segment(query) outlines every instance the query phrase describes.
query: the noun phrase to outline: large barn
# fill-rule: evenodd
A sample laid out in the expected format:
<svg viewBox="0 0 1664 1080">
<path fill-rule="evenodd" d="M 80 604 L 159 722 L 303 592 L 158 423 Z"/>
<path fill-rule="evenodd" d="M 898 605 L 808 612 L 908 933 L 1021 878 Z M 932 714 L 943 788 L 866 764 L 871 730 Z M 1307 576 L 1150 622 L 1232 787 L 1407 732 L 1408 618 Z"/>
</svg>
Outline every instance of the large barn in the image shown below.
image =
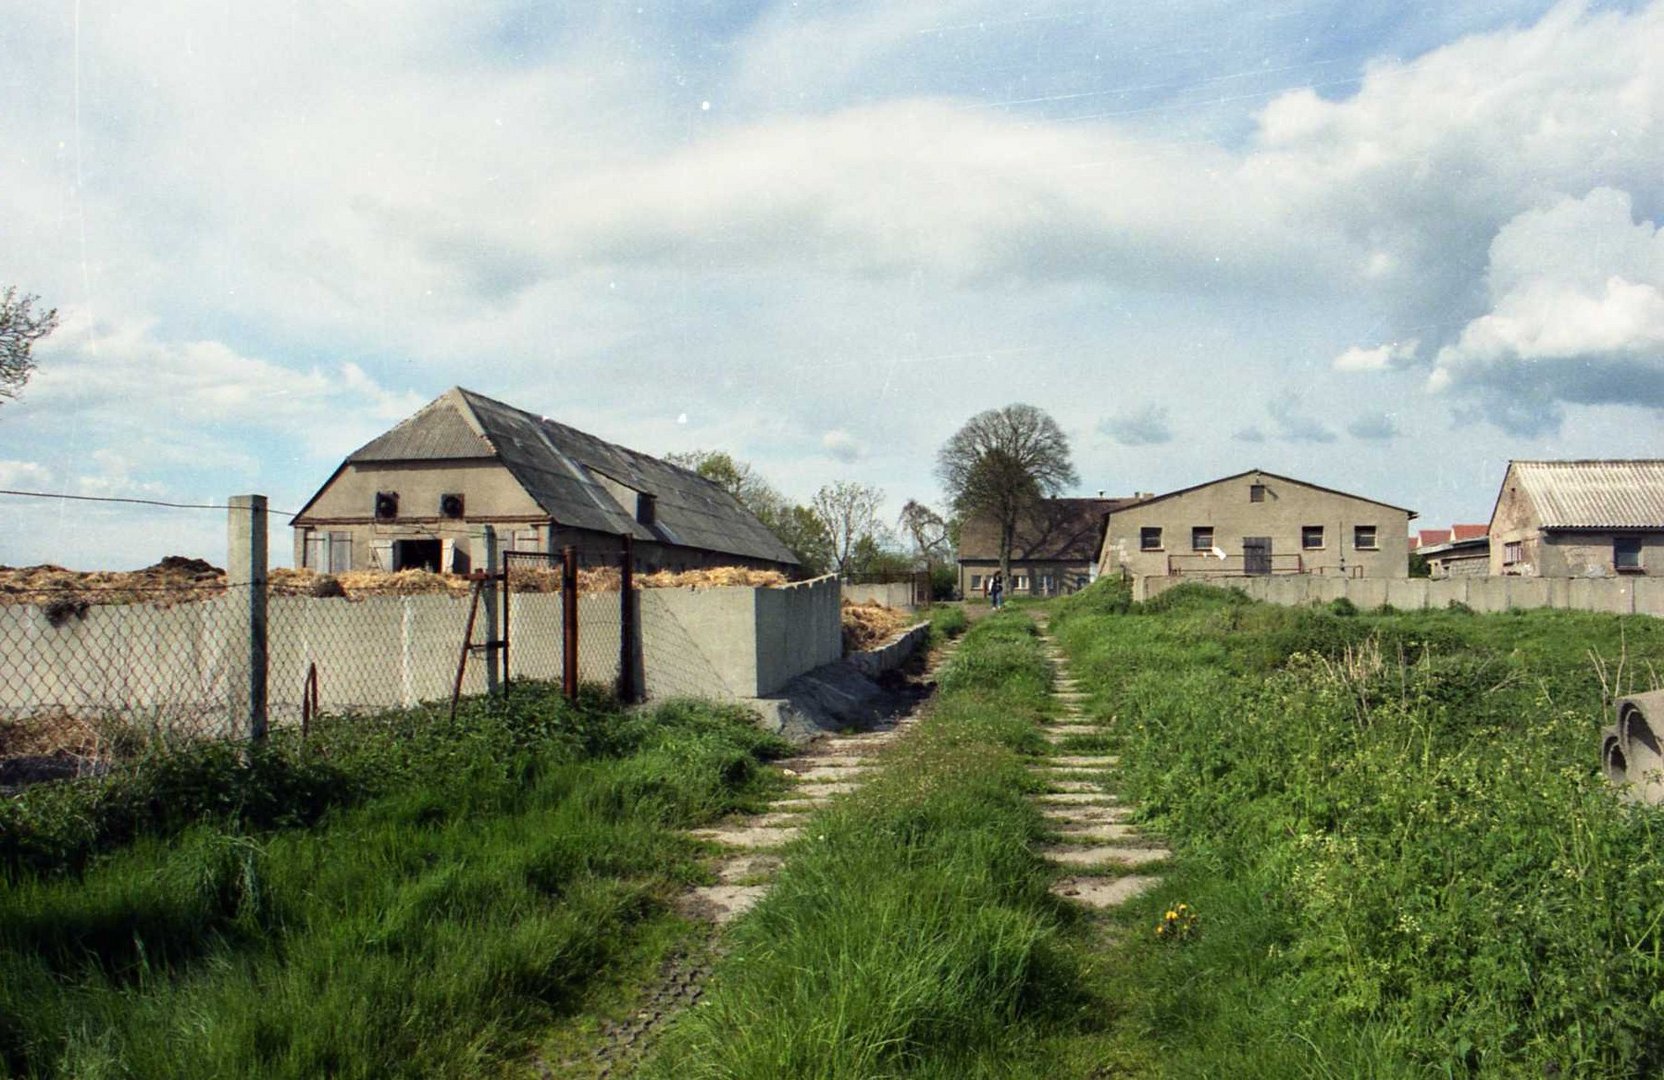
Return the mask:
<svg viewBox="0 0 1664 1080">
<path fill-rule="evenodd" d="M 550 553 L 575 544 L 584 565 L 615 562 L 626 534 L 633 539 L 636 565 L 644 571 L 733 565 L 798 572 L 798 561 L 779 539 L 727 491 L 691 471 L 456 386 L 347 458 L 293 520 L 296 565 L 321 571 L 425 569 L 464 572 L 471 566 L 470 531 L 481 525 L 493 525 L 505 549 Z"/>
</svg>

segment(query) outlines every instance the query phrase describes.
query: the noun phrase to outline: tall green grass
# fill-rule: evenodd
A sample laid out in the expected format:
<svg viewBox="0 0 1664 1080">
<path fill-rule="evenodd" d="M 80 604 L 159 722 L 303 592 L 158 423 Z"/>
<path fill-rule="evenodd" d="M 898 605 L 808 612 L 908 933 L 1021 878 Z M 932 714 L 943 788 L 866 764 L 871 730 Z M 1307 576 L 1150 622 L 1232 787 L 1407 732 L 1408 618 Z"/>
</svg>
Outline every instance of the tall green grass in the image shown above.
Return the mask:
<svg viewBox="0 0 1664 1080">
<path fill-rule="evenodd" d="M 1652 1076 L 1664 1068 L 1664 851 L 1658 843 L 1664 812 L 1620 804 L 1597 773 L 1598 733 L 1608 705 L 1590 653 L 1623 662 L 1631 690 L 1664 668 L 1664 627 L 1657 620 L 1549 612 L 1480 616 L 1459 612 L 1369 614 L 1265 606 L 1216 589 L 1184 588 L 1141 606 L 1088 594 L 1061 609 L 1053 624 L 1079 675 L 1096 689 L 1122 752 L 1125 792 L 1178 846 L 1173 886 L 1204 916 L 1203 935 L 1177 950 L 1132 933 L 1123 948 L 1116 991 L 1173 1076 Z M 1148 903 L 1131 909 L 1133 923 L 1153 915 Z"/>
<path fill-rule="evenodd" d="M 247 766 L 222 765 L 211 751 L 101 790 L 41 793 L 51 812 L 25 806 L 6 827 L 40 817 L 49 832 L 8 867 L 0 897 L 0 1073 L 34 1077 L 415 1076 L 478 1075 L 520 1055 L 542 1027 L 579 1006 L 586 988 L 666 921 L 669 896 L 702 875 L 698 846 L 679 829 L 739 808 L 758 807 L 774 783 L 758 761 L 783 749 L 739 712 L 688 702 L 627 715 L 593 702 L 575 710 L 553 695 L 522 692 L 508 711 L 477 703 L 454 725 L 426 713 L 343 722 L 304 747 L 279 745 Z M 272 777 L 304 776 L 326 764 L 329 780 L 292 817 L 249 808 L 276 802 Z M 97 824 L 75 831 L 53 815 L 77 798 Z M 137 798 L 166 800 L 168 767 L 187 777 L 170 810 Z"/>
<path fill-rule="evenodd" d="M 1050 1075 L 1050 1067 L 1036 1049 L 1053 1024 L 1077 1004 L 1082 990 L 1056 907 L 1045 890 L 1052 874 L 1034 849 L 1045 828 L 1028 795 L 1037 788 L 1023 761 L 1040 746 L 1035 724 L 1045 712 L 1049 672 L 1026 617 L 1003 613 L 978 622 L 940 676 L 941 696 L 913 734 L 887 755 L 885 767 L 856 794 L 811 819 L 768 898 L 736 929 L 734 944 L 704 1002 L 678 1022 L 647 1075 L 685 1077 L 944 1077 Z"/>
</svg>

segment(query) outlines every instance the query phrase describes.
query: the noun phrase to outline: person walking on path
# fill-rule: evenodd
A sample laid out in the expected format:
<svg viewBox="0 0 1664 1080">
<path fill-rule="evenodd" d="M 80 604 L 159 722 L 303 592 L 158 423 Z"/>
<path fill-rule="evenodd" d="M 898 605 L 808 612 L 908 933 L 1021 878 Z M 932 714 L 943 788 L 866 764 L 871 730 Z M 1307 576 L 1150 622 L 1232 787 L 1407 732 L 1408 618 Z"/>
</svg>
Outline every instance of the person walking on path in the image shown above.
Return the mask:
<svg viewBox="0 0 1664 1080">
<path fill-rule="evenodd" d="M 1001 573 L 994 573 L 990 592 L 992 607 L 996 610 L 1001 607 L 1004 591 L 1003 577 Z"/>
</svg>

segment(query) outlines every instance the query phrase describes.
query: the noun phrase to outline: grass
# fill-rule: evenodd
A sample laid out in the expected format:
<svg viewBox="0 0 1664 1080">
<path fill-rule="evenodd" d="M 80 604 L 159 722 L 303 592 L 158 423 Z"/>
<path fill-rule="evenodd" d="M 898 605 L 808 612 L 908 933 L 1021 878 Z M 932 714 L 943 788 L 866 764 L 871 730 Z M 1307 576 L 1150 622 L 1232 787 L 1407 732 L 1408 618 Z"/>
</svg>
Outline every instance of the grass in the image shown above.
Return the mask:
<svg viewBox="0 0 1664 1080">
<path fill-rule="evenodd" d="M 1036 851 L 1045 824 L 1027 796 L 1040 788 L 1024 761 L 1043 747 L 1036 724 L 1046 711 L 1049 673 L 1027 618 L 1003 614 L 981 619 L 939 677 L 941 695 L 917 729 L 886 757 L 886 767 L 854 794 L 811 819 L 767 899 L 735 929 L 733 950 L 721 965 L 704 1003 L 679 1021 L 645 1074 L 669 1077 L 947 1077 L 1052 1075 L 1044 1043 L 1053 1026 L 1079 1006 L 1081 983 L 1066 929 L 1068 915 L 1046 892 L 1052 874 Z"/>
<path fill-rule="evenodd" d="M 426 712 L 336 721 L 304 746 L 279 742 L 245 766 L 206 750 L 109 784 L 32 790 L 6 820 L 9 860 L 0 897 L 0 1072 L 19 1076 L 134 1077 L 475 1075 L 504 1069 L 553 1021 L 572 1014 L 612 965 L 638 963 L 643 948 L 668 948 L 675 935 L 667 899 L 704 875 L 699 848 L 680 829 L 763 801 L 773 782 L 757 764 L 782 748 L 736 711 L 686 702 L 626 715 L 595 700 L 575 709 L 551 694 L 521 690 L 510 710 L 474 702 L 454 726 Z M 15 834 L 30 823 L 40 824 L 32 842 Z"/>
<path fill-rule="evenodd" d="M 1341 608 L 1276 609 L 1217 589 L 1181 587 L 1138 607 L 1104 585 L 1057 605 L 1053 626 L 1096 705 L 1114 718 L 1125 793 L 1174 844 L 1178 856 L 1161 896 L 1130 904 L 1103 991 L 1123 1008 L 1123 1023 L 1171 1076 L 1647 1076 L 1664 1069 L 1663 852 L 1657 842 L 1664 813 L 1618 802 L 1597 773 L 1597 737 L 1612 691 L 1642 688 L 1664 669 L 1664 625 L 1655 620 L 1545 611 L 1489 616 L 1454 611 L 1367 614 Z M 1167 897 L 1182 896 L 1203 916 L 1202 932 L 1181 947 L 1162 946 L 1148 932 Z"/>
</svg>

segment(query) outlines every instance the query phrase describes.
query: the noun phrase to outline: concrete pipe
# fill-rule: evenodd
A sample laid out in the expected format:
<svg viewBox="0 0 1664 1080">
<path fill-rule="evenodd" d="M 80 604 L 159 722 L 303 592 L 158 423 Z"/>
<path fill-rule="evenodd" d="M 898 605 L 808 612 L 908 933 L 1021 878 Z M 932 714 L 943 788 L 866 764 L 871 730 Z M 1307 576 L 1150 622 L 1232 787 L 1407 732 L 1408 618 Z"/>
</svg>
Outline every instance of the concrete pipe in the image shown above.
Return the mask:
<svg viewBox="0 0 1664 1080">
<path fill-rule="evenodd" d="M 1601 760 L 1604 773 L 1610 784 L 1621 786 L 1629 783 L 1627 761 L 1616 725 L 1603 728 L 1601 742 Z"/>
<path fill-rule="evenodd" d="M 1638 798 L 1650 804 L 1664 803 L 1664 750 L 1657 733 L 1664 728 L 1664 690 L 1620 698 L 1617 704 L 1617 726 L 1621 749 L 1626 761 L 1626 774 Z"/>
</svg>

